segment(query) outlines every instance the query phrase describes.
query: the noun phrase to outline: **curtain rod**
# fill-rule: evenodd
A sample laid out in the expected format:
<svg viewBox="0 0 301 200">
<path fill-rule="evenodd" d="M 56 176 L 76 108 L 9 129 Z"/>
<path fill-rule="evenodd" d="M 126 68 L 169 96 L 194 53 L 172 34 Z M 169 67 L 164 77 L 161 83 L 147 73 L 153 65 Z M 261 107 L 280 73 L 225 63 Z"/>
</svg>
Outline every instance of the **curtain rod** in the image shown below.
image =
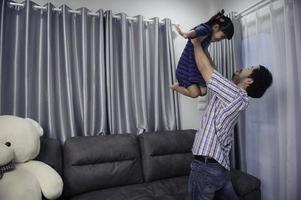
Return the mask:
<svg viewBox="0 0 301 200">
<path fill-rule="evenodd" d="M 257 9 L 269 4 L 270 3 L 274 0 L 262 0 L 248 7 L 240 12 L 236 14 L 235 13 L 235 17 L 240 17 L 240 18 L 247 15 L 251 13 Z"/>
<path fill-rule="evenodd" d="M 20 3 L 10 2 L 9 3 L 10 6 L 21 7 L 23 8 L 25 6 L 24 3 Z M 35 9 L 39 9 L 43 11 L 43 10 L 47 10 L 47 7 L 45 6 L 41 6 L 35 5 L 33 6 Z M 68 10 L 68 12 L 76 14 L 81 14 L 81 11 L 77 10 Z M 99 16 L 99 14 L 94 12 L 88 12 L 87 15 L 94 16 Z M 137 19 L 133 17 L 130 17 L 126 16 L 126 19 L 134 21 L 137 21 Z M 58 11 L 59 12 L 63 10 L 60 8 L 54 8 L 51 10 L 56 11 Z M 143 21 L 149 22 L 153 22 L 153 20 L 151 19 L 143 19 Z M 120 19 L 121 17 L 117 15 L 114 15 L 113 13 L 113 18 L 115 18 Z M 171 25 L 176 25 L 175 23 L 171 23 Z M 158 22 L 161 24 L 164 22 Z"/>
</svg>

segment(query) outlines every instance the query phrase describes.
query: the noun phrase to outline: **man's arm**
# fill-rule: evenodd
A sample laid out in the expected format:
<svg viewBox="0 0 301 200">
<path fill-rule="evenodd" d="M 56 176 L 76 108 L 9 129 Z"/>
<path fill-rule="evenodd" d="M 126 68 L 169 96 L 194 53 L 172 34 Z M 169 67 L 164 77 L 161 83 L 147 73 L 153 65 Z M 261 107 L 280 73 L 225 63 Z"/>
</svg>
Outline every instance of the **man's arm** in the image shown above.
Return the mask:
<svg viewBox="0 0 301 200">
<path fill-rule="evenodd" d="M 198 68 L 207 84 L 207 88 L 223 102 L 227 105 L 232 105 L 230 104 L 237 101 L 234 100 L 239 99 L 243 101 L 243 97 L 244 95 L 241 89 L 231 81 L 224 77 L 219 73 L 213 67 L 201 46 L 200 41 L 200 39 L 193 39 L 192 42 L 194 46 L 194 50 L 196 63 Z"/>
<path fill-rule="evenodd" d="M 209 52 L 208 53 L 208 49 L 206 49 L 205 52 L 206 55 L 209 60 L 210 64 L 214 67 L 213 68 L 217 70 L 217 68 Z"/>
<path fill-rule="evenodd" d="M 206 83 L 208 84 L 208 82 L 211 77 L 214 70 L 214 68 L 210 62 L 201 45 L 201 43 L 200 39 L 196 38 L 191 40 L 194 46 L 195 59 L 198 69 L 202 75 Z"/>
</svg>

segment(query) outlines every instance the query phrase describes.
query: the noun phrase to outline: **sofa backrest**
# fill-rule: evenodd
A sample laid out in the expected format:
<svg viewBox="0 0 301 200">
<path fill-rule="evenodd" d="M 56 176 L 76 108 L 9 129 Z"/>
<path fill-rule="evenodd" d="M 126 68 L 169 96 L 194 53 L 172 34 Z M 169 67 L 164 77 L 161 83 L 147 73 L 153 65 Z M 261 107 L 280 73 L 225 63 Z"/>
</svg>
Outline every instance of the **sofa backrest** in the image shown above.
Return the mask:
<svg viewBox="0 0 301 200">
<path fill-rule="evenodd" d="M 121 134 L 119 135 L 76 137 L 68 139 L 65 143 L 63 148 L 64 154 L 64 193 L 65 197 L 73 196 L 85 192 L 118 186 L 142 183 L 143 179 L 141 169 L 141 164 L 138 140 L 136 135 L 132 134 Z"/>
<path fill-rule="evenodd" d="M 165 178 L 171 178 L 173 177 L 189 175 L 190 169 L 190 165 L 193 158 L 191 151 L 196 130 L 186 130 L 184 131 L 171 131 L 148 133 L 144 133 L 138 136 L 141 150 L 143 171 L 144 179 L 147 182 L 153 181 Z"/>
<path fill-rule="evenodd" d="M 55 139 L 43 138 L 41 138 L 40 143 L 40 150 L 39 155 L 34 159 L 40 161 L 41 161 L 47 164 L 57 171 L 61 176 L 62 174 L 62 152 L 61 145 L 59 141 Z"/>
</svg>

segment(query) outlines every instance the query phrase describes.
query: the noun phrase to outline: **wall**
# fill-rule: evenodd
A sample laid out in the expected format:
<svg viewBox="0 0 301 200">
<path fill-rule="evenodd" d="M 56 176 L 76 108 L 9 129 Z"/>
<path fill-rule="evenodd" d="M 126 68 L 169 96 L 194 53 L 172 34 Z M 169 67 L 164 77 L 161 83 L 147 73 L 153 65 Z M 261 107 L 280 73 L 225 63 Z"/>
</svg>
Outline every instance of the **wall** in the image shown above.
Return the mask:
<svg viewBox="0 0 301 200">
<path fill-rule="evenodd" d="M 140 14 L 147 18 L 158 17 L 161 19 L 166 18 L 170 18 L 173 23 L 179 23 L 183 30 L 188 30 L 194 26 L 206 20 L 217 11 L 216 7 L 220 4 L 219 0 L 168 0 L 163 1 L 159 0 L 90 0 L 32 0 L 38 4 L 43 5 L 50 1 L 53 4 L 58 7 L 63 4 L 65 4 L 74 9 L 81 7 L 86 7 L 92 11 L 95 11 L 99 9 L 107 10 L 111 10 L 115 13 L 123 12 L 130 16 L 134 16 Z M 180 108 L 181 124 L 182 129 L 192 128 L 196 129 L 198 128 L 201 111 L 197 109 L 198 104 L 198 100 L 189 98 L 179 95 Z M 175 47 L 176 60 L 177 62 L 187 41 L 179 36 L 177 36 L 175 40 Z M 21 2 L 23 0 L 17 0 L 17 2 Z"/>
<path fill-rule="evenodd" d="M 252 5 L 260 1 L 261 0 L 219 0 L 218 7 L 220 8 L 224 8 L 226 12 L 235 11 L 233 12 L 238 12 L 238 13 Z"/>
</svg>

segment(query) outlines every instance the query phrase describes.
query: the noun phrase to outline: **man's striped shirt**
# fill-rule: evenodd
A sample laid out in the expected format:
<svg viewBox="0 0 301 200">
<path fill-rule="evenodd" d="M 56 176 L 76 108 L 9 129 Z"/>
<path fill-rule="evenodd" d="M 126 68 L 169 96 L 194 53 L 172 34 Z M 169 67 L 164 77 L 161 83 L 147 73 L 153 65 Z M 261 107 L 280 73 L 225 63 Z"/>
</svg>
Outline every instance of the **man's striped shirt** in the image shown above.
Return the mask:
<svg viewBox="0 0 301 200">
<path fill-rule="evenodd" d="M 211 91 L 213 95 L 203 115 L 201 120 L 200 127 L 197 131 L 193 146 L 192 151 L 194 155 L 198 155 L 207 156 L 213 158 L 217 161 L 223 166 L 230 171 L 229 153 L 231 148 L 232 140 L 232 130 L 237 121 L 239 115 L 243 110 L 247 108 L 249 101 L 246 91 L 242 89 L 232 82 L 224 77 L 215 70 L 214 71 L 207 85 L 208 91 Z"/>
</svg>

